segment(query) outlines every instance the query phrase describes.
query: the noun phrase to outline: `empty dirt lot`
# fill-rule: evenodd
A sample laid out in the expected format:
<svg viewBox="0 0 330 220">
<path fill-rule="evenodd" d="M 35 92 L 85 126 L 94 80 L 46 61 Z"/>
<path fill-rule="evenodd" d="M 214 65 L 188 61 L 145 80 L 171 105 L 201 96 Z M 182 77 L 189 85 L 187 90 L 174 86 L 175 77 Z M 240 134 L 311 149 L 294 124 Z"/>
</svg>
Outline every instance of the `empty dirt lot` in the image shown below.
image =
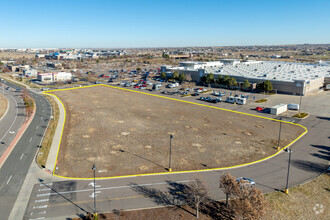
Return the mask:
<svg viewBox="0 0 330 220">
<path fill-rule="evenodd" d="M 58 158 L 58 169 L 54 172 L 59 175 L 71 177 L 92 177 L 92 166 L 94 162 L 98 170 L 97 177 L 137 174 L 143 173 L 166 172 L 169 162 L 169 151 L 170 133 L 174 136 L 172 143 L 172 167 L 173 171 L 224 167 L 254 161 L 265 157 L 274 154 L 276 150 L 279 127 L 279 122 L 239 114 L 152 96 L 101 86 L 64 91 L 52 92 L 59 97 L 66 108 L 67 116 Z M 295 126 L 290 124 L 282 123 L 282 139 L 281 146 L 288 144 L 304 131 L 301 127 Z"/>
</svg>

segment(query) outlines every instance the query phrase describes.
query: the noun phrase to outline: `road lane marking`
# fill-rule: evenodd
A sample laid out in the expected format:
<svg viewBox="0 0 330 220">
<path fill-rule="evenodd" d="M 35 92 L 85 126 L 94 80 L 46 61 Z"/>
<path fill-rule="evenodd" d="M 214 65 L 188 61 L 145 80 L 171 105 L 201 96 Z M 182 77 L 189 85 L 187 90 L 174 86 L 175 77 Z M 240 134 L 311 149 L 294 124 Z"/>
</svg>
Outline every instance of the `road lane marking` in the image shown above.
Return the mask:
<svg viewBox="0 0 330 220">
<path fill-rule="evenodd" d="M 40 217 L 38 218 L 28 219 L 31 220 L 41 220 L 46 218 L 44 217 Z"/>
<path fill-rule="evenodd" d="M 11 174 L 9 178 L 6 183 L 7 184 L 8 184 L 12 177 L 12 176 Z"/>
<path fill-rule="evenodd" d="M 41 183 L 43 184 L 40 184 L 40 186 L 49 186 L 53 185 L 53 183 L 49 183 L 45 184 Z"/>
<path fill-rule="evenodd" d="M 23 153 L 20 158 L 20 161 L 24 155 L 24 153 Z"/>
<path fill-rule="evenodd" d="M 47 205 L 43 205 L 41 206 L 33 206 L 33 209 L 38 209 L 47 208 L 49 206 Z"/>
<path fill-rule="evenodd" d="M 140 186 L 144 186 L 161 185 L 165 185 L 169 183 L 167 182 L 159 182 L 161 183 L 156 183 L 140 184 L 130 185 L 120 186 L 110 187 L 98 188 L 97 190 L 101 191 L 102 190 L 120 189 L 123 188 L 131 188 Z M 80 190 L 68 191 L 52 193 L 38 194 L 37 193 L 37 197 L 47 196 L 56 195 L 68 194 L 82 192 L 87 192 L 94 191 L 94 189 L 83 189 L 85 190 Z M 192 182 L 196 180 L 183 180 L 181 181 L 172 181 L 175 183 L 179 183 Z"/>
<path fill-rule="evenodd" d="M 38 212 L 37 215 L 41 215 L 46 214 L 46 211 L 40 211 L 42 212 Z"/>
<path fill-rule="evenodd" d="M 43 199 L 39 200 L 35 200 L 35 203 L 48 202 L 50 200 L 48 199 Z"/>
<path fill-rule="evenodd" d="M 32 140 L 32 136 L 29 141 L 30 143 Z"/>
<path fill-rule="evenodd" d="M 36 128 L 37 130 L 38 128 L 38 124 Z"/>
<path fill-rule="evenodd" d="M 39 191 L 48 191 L 52 189 L 50 188 L 46 188 L 42 189 L 37 190 Z"/>
</svg>

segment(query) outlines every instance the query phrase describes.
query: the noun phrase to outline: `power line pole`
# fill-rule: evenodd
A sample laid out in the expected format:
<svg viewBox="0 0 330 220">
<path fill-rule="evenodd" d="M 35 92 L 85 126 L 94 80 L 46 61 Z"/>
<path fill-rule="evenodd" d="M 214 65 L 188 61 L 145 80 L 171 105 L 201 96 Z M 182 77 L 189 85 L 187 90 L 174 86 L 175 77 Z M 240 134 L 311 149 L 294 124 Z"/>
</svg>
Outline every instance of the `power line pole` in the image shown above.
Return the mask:
<svg viewBox="0 0 330 220">
<path fill-rule="evenodd" d="M 281 136 L 282 122 L 282 116 L 280 119 L 280 125 L 279 132 L 278 143 L 277 150 L 280 150 L 280 142 Z"/>
<path fill-rule="evenodd" d="M 95 181 L 95 174 L 96 168 L 94 163 L 92 169 L 93 170 L 94 178 L 94 186 L 93 184 L 94 188 L 94 212 L 93 216 L 94 220 L 99 219 L 97 218 L 96 205 L 96 191 L 95 186 L 96 188 Z"/>
<path fill-rule="evenodd" d="M 288 184 L 289 182 L 290 169 L 291 157 L 292 150 L 290 149 L 288 149 L 289 156 L 288 167 L 287 176 L 286 187 L 284 191 L 285 194 L 289 194 Z"/>
<path fill-rule="evenodd" d="M 173 137 L 172 133 L 171 135 L 170 133 L 170 142 L 169 155 L 169 172 L 171 172 L 172 171 L 171 166 L 171 141 Z"/>
</svg>

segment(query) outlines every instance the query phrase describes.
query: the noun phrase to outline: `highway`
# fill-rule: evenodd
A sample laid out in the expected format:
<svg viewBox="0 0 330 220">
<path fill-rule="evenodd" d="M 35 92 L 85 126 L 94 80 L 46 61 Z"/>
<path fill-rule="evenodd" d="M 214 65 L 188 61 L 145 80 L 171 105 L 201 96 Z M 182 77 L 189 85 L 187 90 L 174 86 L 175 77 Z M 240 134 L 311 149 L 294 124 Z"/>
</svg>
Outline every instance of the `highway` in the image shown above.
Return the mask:
<svg viewBox="0 0 330 220">
<path fill-rule="evenodd" d="M 41 180 L 40 184 L 35 184 L 27 208 L 25 212 L 24 219 L 41 219 L 45 218 L 49 219 L 61 217 L 77 217 L 88 213 L 92 213 L 94 208 L 93 198 L 96 196 L 96 208 L 97 212 L 110 212 L 114 210 L 124 209 L 138 209 L 168 205 L 181 204 L 182 200 L 180 192 L 185 184 L 193 183 L 195 178 L 199 178 L 203 180 L 210 193 L 212 199 L 220 200 L 226 198 L 219 187 L 219 178 L 225 172 L 230 172 L 232 175 L 248 177 L 254 180 L 259 188 L 265 193 L 282 190 L 285 188 L 287 177 L 288 160 L 289 154 L 284 152 L 275 157 L 260 163 L 230 170 L 212 171 L 195 173 L 177 174 L 123 178 L 103 180 L 96 180 L 96 193 L 94 194 L 93 180 L 65 180 L 58 182 L 50 182 L 46 183 Z M 315 116 L 312 116 L 299 122 L 306 127 L 309 131 L 304 137 L 291 146 L 292 152 L 292 161 L 290 169 L 289 183 L 289 187 L 300 184 L 313 179 L 328 168 L 330 145 L 329 136 L 330 132 L 329 119 Z M 93 174 L 91 168 L 91 178 Z"/>
<path fill-rule="evenodd" d="M 1 84 L 0 89 L 1 94 L 4 93 L 4 95 L 7 99 L 8 100 L 9 108 L 6 115 L 3 116 L 0 121 L 0 158 L 3 154 L 15 137 L 18 131 L 22 125 L 25 119 L 25 109 L 23 101 L 21 97 L 21 92 L 17 92 L 12 88 L 8 89 L 10 90 L 4 90 L 7 85 Z"/>
<path fill-rule="evenodd" d="M 0 203 L 0 207 L 1 219 L 7 219 L 12 209 L 30 166 L 35 157 L 38 148 L 41 142 L 51 114 L 51 107 L 46 99 L 42 96 L 38 94 L 31 92 L 30 94 L 32 98 L 34 98 L 36 106 L 36 112 L 35 116 L 28 127 L 25 132 L 17 143 L 15 147 L 2 166 L 0 170 L 0 194 L 1 198 Z M 21 88 L 14 84 L 7 82 L 5 83 L 13 88 Z"/>
</svg>

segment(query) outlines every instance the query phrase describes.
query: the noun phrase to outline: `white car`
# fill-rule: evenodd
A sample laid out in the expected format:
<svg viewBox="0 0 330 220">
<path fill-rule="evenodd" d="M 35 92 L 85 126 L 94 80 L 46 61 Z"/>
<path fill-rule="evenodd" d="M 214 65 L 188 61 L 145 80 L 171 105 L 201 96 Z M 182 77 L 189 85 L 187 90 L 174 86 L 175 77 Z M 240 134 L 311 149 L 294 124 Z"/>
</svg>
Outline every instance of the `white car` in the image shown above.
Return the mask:
<svg viewBox="0 0 330 220">
<path fill-rule="evenodd" d="M 236 179 L 239 184 L 243 184 L 241 185 L 252 187 L 256 185 L 256 184 L 252 179 L 244 177 L 240 177 Z"/>
</svg>

